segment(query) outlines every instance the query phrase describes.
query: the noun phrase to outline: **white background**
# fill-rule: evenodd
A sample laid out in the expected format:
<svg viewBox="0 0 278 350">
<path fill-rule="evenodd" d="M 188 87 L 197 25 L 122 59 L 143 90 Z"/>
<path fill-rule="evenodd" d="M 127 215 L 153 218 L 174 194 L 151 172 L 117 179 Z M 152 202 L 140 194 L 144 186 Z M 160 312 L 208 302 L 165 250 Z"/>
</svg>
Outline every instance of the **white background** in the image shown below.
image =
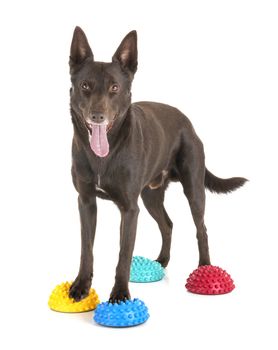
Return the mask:
<svg viewBox="0 0 278 350">
<path fill-rule="evenodd" d="M 85 348 L 140 349 L 144 348 L 229 349 L 250 348 L 277 349 L 277 216 L 277 137 L 278 51 L 277 47 L 278 13 L 275 1 L 124 1 L 26 1 L 2 1 L 0 11 L 1 113 L 0 135 L 1 183 L 1 258 L 0 316 L 2 320 L 0 343 L 1 349 L 68 349 Z M 166 207 L 174 224 L 172 257 L 165 280 L 155 284 L 130 286 L 132 296 L 144 299 L 152 316 L 145 325 L 129 329 L 106 329 L 91 323 L 92 313 L 69 315 L 49 311 L 47 304 L 49 294 L 56 284 L 74 279 L 78 270 L 80 247 L 79 220 L 75 193 L 70 176 L 72 127 L 69 111 L 69 89 L 68 60 L 70 43 L 75 25 L 81 26 L 86 32 L 97 60 L 109 61 L 124 35 L 135 28 L 138 32 L 139 68 L 133 87 L 133 99 L 161 101 L 178 107 L 190 118 L 205 146 L 207 167 L 219 177 L 243 176 L 251 180 L 244 188 L 228 196 L 207 194 L 206 223 L 208 230 L 212 263 L 228 270 L 235 281 L 236 289 L 232 294 L 214 297 L 192 295 L 183 288 L 187 277 L 197 266 L 198 257 L 195 231 L 187 202 L 178 183 L 171 185 L 166 195 Z M 118 251 L 120 215 L 113 203 L 100 201 L 95 253 L 95 276 L 93 284 L 103 302 L 107 300 L 113 284 Z M 135 254 L 155 259 L 160 249 L 160 234 L 155 224 L 142 207 L 139 222 Z"/>
</svg>

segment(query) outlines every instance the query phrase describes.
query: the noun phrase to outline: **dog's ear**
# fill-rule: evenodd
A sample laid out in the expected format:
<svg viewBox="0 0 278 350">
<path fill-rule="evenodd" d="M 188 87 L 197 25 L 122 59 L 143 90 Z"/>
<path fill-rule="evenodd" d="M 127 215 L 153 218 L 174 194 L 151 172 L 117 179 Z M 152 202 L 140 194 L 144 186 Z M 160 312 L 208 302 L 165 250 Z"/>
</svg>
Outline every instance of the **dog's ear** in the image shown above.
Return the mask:
<svg viewBox="0 0 278 350">
<path fill-rule="evenodd" d="M 137 34 L 135 30 L 127 34 L 125 38 L 122 41 L 120 45 L 113 56 L 112 61 L 115 62 L 119 63 L 123 69 L 127 70 L 133 74 L 136 72 L 138 63 L 137 60 Z"/>
<path fill-rule="evenodd" d="M 86 59 L 89 57 L 93 58 L 93 54 L 85 34 L 81 28 L 77 26 L 74 31 L 71 45 L 70 54 L 70 58 L 69 62 L 70 68 L 71 73 L 78 66 Z"/>
</svg>

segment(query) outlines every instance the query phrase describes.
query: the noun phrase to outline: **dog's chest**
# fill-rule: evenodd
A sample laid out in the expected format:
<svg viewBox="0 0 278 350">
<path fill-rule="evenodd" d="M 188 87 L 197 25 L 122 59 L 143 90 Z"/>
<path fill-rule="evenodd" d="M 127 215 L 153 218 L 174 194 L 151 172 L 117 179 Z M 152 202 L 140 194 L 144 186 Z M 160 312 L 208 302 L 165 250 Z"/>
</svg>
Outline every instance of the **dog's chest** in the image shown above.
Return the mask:
<svg viewBox="0 0 278 350">
<path fill-rule="evenodd" d="M 107 191 L 104 190 L 101 186 L 101 178 L 100 174 L 97 174 L 97 178 L 95 186 L 97 191 L 99 191 L 105 194 L 108 194 Z"/>
<path fill-rule="evenodd" d="M 113 196 L 113 193 L 121 191 L 121 178 L 123 181 L 123 171 L 124 165 L 119 166 L 119 164 L 115 164 L 115 162 L 108 161 L 104 159 L 99 159 L 97 164 L 94 168 L 95 177 L 95 187 L 97 191 L 102 193 L 106 195 Z"/>
</svg>

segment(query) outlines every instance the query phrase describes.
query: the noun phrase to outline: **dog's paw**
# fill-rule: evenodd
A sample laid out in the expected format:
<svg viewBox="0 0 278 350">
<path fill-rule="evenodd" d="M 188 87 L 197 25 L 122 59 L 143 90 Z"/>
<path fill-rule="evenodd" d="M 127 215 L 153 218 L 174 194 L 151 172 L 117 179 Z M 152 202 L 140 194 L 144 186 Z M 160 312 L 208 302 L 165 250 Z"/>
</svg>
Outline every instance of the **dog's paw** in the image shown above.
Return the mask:
<svg viewBox="0 0 278 350">
<path fill-rule="evenodd" d="M 210 258 L 208 257 L 204 259 L 200 259 L 199 261 L 199 265 L 197 266 L 200 266 L 211 265 Z"/>
<path fill-rule="evenodd" d="M 156 262 L 160 263 L 163 268 L 166 268 L 169 262 L 170 258 L 171 257 L 166 257 L 160 256 L 154 261 L 158 261 Z"/>
<path fill-rule="evenodd" d="M 69 293 L 69 297 L 74 299 L 77 302 L 81 301 L 83 299 L 88 296 L 90 290 L 91 284 L 91 280 L 82 280 L 77 277 L 70 288 Z"/>
<path fill-rule="evenodd" d="M 114 287 L 110 295 L 109 302 L 114 304 L 115 303 L 120 303 L 122 301 L 130 300 L 130 294 L 128 289 L 118 289 Z"/>
</svg>

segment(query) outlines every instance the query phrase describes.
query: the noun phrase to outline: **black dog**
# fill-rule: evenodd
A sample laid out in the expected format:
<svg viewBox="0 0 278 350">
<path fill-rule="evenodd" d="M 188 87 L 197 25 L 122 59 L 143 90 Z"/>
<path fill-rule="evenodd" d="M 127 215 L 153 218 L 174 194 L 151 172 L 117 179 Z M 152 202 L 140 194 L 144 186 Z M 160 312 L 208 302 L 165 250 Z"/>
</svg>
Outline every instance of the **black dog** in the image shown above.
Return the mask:
<svg viewBox="0 0 278 350">
<path fill-rule="evenodd" d="M 205 188 L 218 193 L 226 193 L 234 190 L 243 185 L 246 180 L 241 178 L 220 179 L 208 171 L 205 166 L 203 145 L 196 134 L 190 121 L 179 110 L 167 105 L 151 102 L 142 102 L 131 104 L 131 84 L 137 68 L 137 36 L 135 31 L 130 32 L 123 40 L 114 55 L 111 63 L 96 62 L 84 32 L 77 26 L 73 36 L 69 63 L 72 85 L 70 92 L 71 102 L 71 112 L 74 129 L 72 149 L 72 176 L 74 185 L 79 194 L 78 199 L 81 223 L 81 235 L 82 241 L 80 270 L 70 290 L 70 296 L 78 301 L 87 296 L 93 276 L 93 256 L 92 251 L 95 233 L 97 216 L 96 197 L 110 199 L 115 202 L 121 212 L 120 245 L 119 261 L 116 270 L 115 283 L 110 296 L 110 302 L 118 302 L 130 298 L 128 284 L 139 210 L 137 202 L 140 194 L 148 211 L 158 224 L 162 235 L 162 247 L 157 260 L 165 267 L 169 262 L 171 241 L 172 223 L 167 214 L 163 204 L 165 191 L 170 181 L 180 181 L 189 203 L 196 228 L 199 252 L 199 265 L 209 265 L 210 261 L 207 235 L 204 221 L 205 199 Z"/>
</svg>

